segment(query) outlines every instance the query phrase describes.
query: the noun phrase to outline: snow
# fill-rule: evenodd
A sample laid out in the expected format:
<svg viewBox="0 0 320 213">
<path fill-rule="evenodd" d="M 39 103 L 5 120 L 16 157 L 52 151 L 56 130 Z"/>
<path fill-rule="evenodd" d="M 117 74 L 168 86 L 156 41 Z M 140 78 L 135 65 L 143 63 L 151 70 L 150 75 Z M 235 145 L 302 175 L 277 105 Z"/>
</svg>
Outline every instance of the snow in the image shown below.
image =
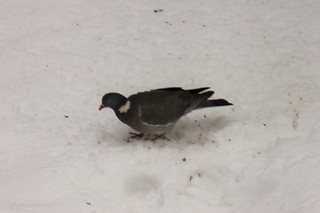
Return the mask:
<svg viewBox="0 0 320 213">
<path fill-rule="evenodd" d="M 0 73 L 0 132 L 1 138 L 0 161 L 0 212 L 15 213 L 85 212 L 89 213 L 112 212 L 269 212 L 320 212 L 320 146 L 319 141 L 320 123 L 320 38 L 320 3 L 312 0 L 272 1 L 263 0 L 229 1 L 150 1 L 144 0 L 124 1 L 28 0 L 3 0 L 0 4 Z M 224 98 L 233 103 L 234 107 L 225 107 L 195 111 L 181 119 L 169 137 L 172 141 L 160 140 L 155 142 L 140 140 L 126 142 L 130 129 L 116 118 L 111 110 L 98 111 L 102 96 L 108 92 L 119 92 L 127 96 L 133 93 L 166 86 L 180 86 L 187 88 L 210 86 L 215 92 L 214 98 Z"/>
</svg>

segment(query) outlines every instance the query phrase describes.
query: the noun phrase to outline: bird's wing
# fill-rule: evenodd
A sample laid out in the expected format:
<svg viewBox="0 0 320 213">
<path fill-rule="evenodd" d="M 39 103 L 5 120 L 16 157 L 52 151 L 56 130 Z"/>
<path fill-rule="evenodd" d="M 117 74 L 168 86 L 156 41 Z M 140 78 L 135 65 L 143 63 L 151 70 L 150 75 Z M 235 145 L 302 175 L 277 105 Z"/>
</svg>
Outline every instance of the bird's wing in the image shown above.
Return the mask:
<svg viewBox="0 0 320 213">
<path fill-rule="evenodd" d="M 143 122 L 149 125 L 162 126 L 169 125 L 177 121 L 180 117 L 184 115 L 185 109 L 184 105 L 183 100 L 180 96 L 175 93 L 160 91 L 150 91 L 152 92 L 139 93 L 128 98 L 133 101 L 131 103 L 135 103 L 138 111 L 138 116 L 141 120 Z"/>
<path fill-rule="evenodd" d="M 185 90 L 180 87 L 170 87 L 166 88 L 161 88 L 153 90 L 151 91 L 162 91 L 173 92 L 182 91 L 187 92 L 191 94 L 197 94 L 201 92 L 210 88 L 211 87 L 205 87 L 193 89 L 187 90 Z"/>
<path fill-rule="evenodd" d="M 169 87 L 167 88 L 160 88 L 152 90 L 150 91 L 170 91 L 173 92 L 180 91 L 184 90 L 180 87 Z"/>
<path fill-rule="evenodd" d="M 129 100 L 132 100 L 132 103 L 136 103 L 138 112 L 138 117 L 145 123 L 149 125 L 162 126 L 169 125 L 176 122 L 180 117 L 191 111 L 200 103 L 208 98 L 210 94 L 191 94 L 184 90 L 171 91 L 169 92 L 165 90 L 153 90 L 153 91 L 141 93 L 129 97 Z"/>
</svg>

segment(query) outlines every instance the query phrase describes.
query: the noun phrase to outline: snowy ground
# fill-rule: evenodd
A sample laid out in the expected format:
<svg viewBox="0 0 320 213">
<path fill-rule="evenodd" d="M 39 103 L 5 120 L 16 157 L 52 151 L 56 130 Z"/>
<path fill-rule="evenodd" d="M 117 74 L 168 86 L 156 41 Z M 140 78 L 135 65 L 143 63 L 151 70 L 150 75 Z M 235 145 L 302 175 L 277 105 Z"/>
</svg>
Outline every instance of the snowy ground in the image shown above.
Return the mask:
<svg viewBox="0 0 320 213">
<path fill-rule="evenodd" d="M 312 0 L 277 0 L 218 1 L 200 0 L 196 1 L 98 0 L 87 1 L 65 0 L 61 1 L 47 0 L 1 0 L 0 5 L 0 98 L 0 133 L 1 137 L 0 160 L 0 211 L 8 213 L 39 213 L 172 212 L 269 212 L 320 212 L 320 207 L 320 47 L 320 2 Z M 235 106 L 197 111 L 183 118 L 169 136 L 173 141 L 134 141 L 127 143 L 129 128 L 116 119 L 111 109 L 98 112 L 102 94 L 115 91 L 128 95 L 137 92 L 165 86 L 182 86 L 186 88 L 209 86 L 216 92 L 214 98 L 225 98 Z"/>
</svg>

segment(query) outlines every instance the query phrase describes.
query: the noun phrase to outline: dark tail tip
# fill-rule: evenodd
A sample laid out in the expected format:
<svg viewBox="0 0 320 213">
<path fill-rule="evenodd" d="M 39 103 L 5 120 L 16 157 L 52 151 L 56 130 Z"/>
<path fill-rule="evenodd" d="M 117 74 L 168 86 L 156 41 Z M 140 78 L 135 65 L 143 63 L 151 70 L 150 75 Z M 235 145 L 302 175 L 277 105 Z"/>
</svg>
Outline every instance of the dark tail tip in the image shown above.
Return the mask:
<svg viewBox="0 0 320 213">
<path fill-rule="evenodd" d="M 224 99 L 216 99 L 214 100 L 208 100 L 201 103 L 195 108 L 198 109 L 204 108 L 208 107 L 212 107 L 227 106 L 233 105 L 234 104 L 230 103 Z"/>
<path fill-rule="evenodd" d="M 213 106 L 224 106 L 233 105 L 233 104 L 229 102 L 224 99 L 218 99 L 214 100 L 210 100 L 208 101 L 212 102 Z"/>
</svg>

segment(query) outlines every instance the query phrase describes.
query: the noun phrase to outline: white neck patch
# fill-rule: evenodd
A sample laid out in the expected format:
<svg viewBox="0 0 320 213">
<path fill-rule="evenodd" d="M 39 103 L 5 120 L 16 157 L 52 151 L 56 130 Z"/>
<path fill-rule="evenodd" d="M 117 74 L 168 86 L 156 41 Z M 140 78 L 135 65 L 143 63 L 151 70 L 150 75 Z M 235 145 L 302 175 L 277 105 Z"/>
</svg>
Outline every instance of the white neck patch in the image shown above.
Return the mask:
<svg viewBox="0 0 320 213">
<path fill-rule="evenodd" d="M 121 113 L 127 113 L 127 112 L 130 108 L 130 101 L 128 101 L 117 110 Z"/>
</svg>

